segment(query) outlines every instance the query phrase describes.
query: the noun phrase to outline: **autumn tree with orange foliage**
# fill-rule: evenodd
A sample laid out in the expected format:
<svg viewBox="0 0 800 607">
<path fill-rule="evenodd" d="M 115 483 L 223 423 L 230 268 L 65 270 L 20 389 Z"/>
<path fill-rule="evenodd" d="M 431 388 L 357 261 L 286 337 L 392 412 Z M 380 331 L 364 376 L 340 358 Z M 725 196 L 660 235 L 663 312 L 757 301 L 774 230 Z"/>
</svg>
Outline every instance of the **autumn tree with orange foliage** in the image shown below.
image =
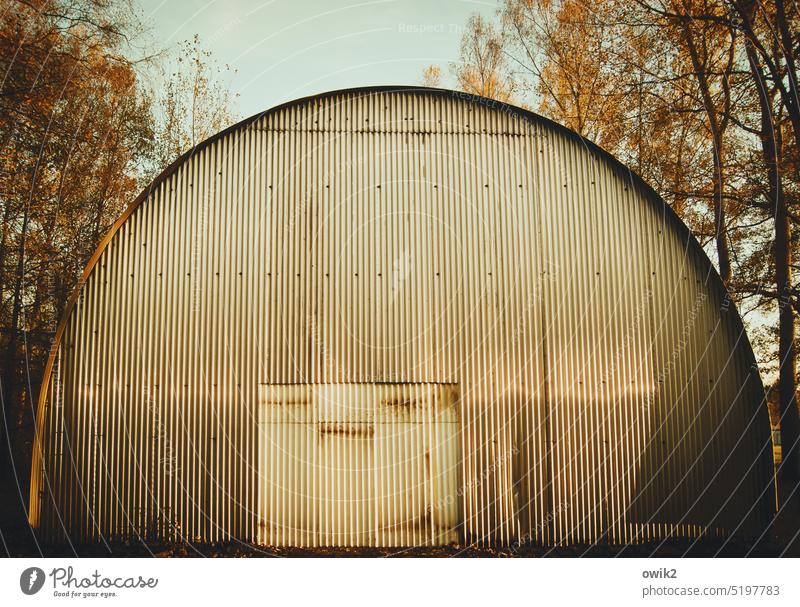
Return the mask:
<svg viewBox="0 0 800 607">
<path fill-rule="evenodd" d="M 0 317 L 2 321 L 2 388 L 4 420 L 12 438 L 31 421 L 30 409 L 36 397 L 41 364 L 47 354 L 58 318 L 88 256 L 105 231 L 142 186 L 138 178 L 151 138 L 149 105 L 138 95 L 136 74 L 131 63 L 121 55 L 123 17 L 100 1 L 66 5 L 58 2 L 26 2 L 3 0 L 0 27 L 0 72 L 4 75 L 0 92 L 0 167 L 0 212 L 3 218 L 0 239 Z"/>
<path fill-rule="evenodd" d="M 17 480 L 27 480 L 25 466 L 29 464 L 34 412 L 42 373 L 61 315 L 88 259 L 116 219 L 155 174 L 196 143 L 232 122 L 231 96 L 218 81 L 210 55 L 201 48 L 197 39 L 184 44 L 173 54 L 136 55 L 131 43 L 144 30 L 132 5 L 106 0 L 0 0 L 0 214 L 3 218 L 0 245 L 0 390 L 3 403 L 2 441 L 0 473 L 13 472 L 7 458 L 14 456 Z M 177 57 L 168 74 L 151 85 L 145 76 L 157 71 L 164 57 Z"/>
</svg>

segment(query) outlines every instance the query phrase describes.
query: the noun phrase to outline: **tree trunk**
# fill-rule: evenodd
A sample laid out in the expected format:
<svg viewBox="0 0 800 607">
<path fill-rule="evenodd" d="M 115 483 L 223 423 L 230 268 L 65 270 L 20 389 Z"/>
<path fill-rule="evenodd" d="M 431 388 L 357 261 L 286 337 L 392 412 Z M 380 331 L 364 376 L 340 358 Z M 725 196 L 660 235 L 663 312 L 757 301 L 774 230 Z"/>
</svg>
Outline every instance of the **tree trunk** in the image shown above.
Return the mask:
<svg viewBox="0 0 800 607">
<path fill-rule="evenodd" d="M 738 0 L 731 3 L 741 19 L 741 28 L 745 36 L 751 61 L 761 62 L 782 102 L 790 122 L 795 142 L 800 146 L 800 96 L 798 96 L 798 76 L 793 53 L 795 45 L 791 43 L 791 34 L 789 28 L 784 0 L 775 0 L 774 2 L 760 3 L 755 0 Z M 756 18 L 758 14 L 765 20 L 769 38 L 765 41 L 760 40 L 756 24 Z M 778 37 L 782 43 L 776 46 L 769 40 L 770 36 Z M 767 11 L 771 7 L 774 12 L 770 15 Z M 783 58 L 784 66 L 780 65 Z"/>
<path fill-rule="evenodd" d="M 24 271 L 24 256 L 29 218 L 27 206 L 23 213 L 23 218 L 16 269 L 13 278 L 14 290 L 12 308 L 12 317 L 9 329 L 9 338 L 2 366 L 2 388 L 3 405 L 2 426 L 3 434 L 2 439 L 4 443 L 0 448 L 0 474 L 10 473 L 12 437 L 17 424 L 17 398 L 19 390 L 19 381 L 18 374 L 19 368 L 17 352 L 18 346 L 18 337 L 22 304 L 22 295 Z"/>
<path fill-rule="evenodd" d="M 714 145 L 715 149 L 714 158 L 715 165 L 713 179 L 713 196 L 715 224 L 715 236 L 720 276 L 725 286 L 729 286 L 732 275 L 729 247 L 727 233 L 727 222 L 724 201 L 725 178 L 724 173 L 722 142 L 720 133 L 719 141 L 715 140 Z"/>
<path fill-rule="evenodd" d="M 724 135 L 727 122 L 718 120 L 720 113 L 712 97 L 708 78 L 707 59 L 705 55 L 701 57 L 691 28 L 692 20 L 690 15 L 684 11 L 680 18 L 681 32 L 692 63 L 694 74 L 701 96 L 708 123 L 709 131 L 712 137 L 714 166 L 713 179 L 713 197 L 715 228 L 714 233 L 718 259 L 719 274 L 726 287 L 730 284 L 732 274 L 726 220 L 725 206 Z M 726 106 L 728 103 L 728 92 L 726 87 Z"/>
<path fill-rule="evenodd" d="M 774 229 L 775 237 L 774 250 L 775 278 L 779 317 L 779 380 L 780 430 L 782 453 L 782 462 L 779 471 L 779 495 L 782 505 L 786 504 L 800 481 L 800 458 L 797 453 L 800 448 L 800 415 L 796 403 L 796 363 L 794 313 L 791 301 L 792 276 L 791 255 L 792 228 L 784 194 L 780 162 L 782 144 L 780 126 L 773 118 L 773 105 L 768 93 L 766 80 L 760 68 L 757 55 L 751 44 L 746 44 L 750 69 L 758 95 L 761 114 L 761 131 L 762 153 L 767 172 L 770 199 L 774 207 Z M 795 503 L 800 498 L 795 496 Z"/>
<path fill-rule="evenodd" d="M 779 300 L 779 393 L 781 417 L 781 430 L 782 462 L 780 471 L 785 490 L 791 492 L 800 480 L 800 458 L 798 454 L 800 447 L 800 417 L 798 413 L 796 399 L 796 381 L 795 376 L 796 364 L 794 313 L 791 304 L 792 271 L 791 266 L 791 243 L 792 233 L 791 224 L 782 195 L 778 195 L 776 202 L 775 223 L 775 249 L 776 283 Z"/>
</svg>

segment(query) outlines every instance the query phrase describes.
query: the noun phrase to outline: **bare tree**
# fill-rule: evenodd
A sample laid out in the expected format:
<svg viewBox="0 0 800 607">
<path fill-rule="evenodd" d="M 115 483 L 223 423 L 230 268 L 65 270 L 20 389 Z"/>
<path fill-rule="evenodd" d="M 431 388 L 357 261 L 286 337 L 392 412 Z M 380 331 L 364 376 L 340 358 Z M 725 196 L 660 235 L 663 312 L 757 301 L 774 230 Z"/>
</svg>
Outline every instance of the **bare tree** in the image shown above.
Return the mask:
<svg viewBox="0 0 800 607">
<path fill-rule="evenodd" d="M 224 79 L 234 72 L 229 66 L 218 66 L 209 51 L 203 48 L 199 36 L 195 35 L 192 39 L 180 43 L 174 56 L 168 58 L 169 70 L 155 82 L 159 89 L 154 93 L 155 119 L 155 174 L 175 160 L 178 156 L 212 135 L 235 122 L 235 102 L 238 95 L 231 92 Z"/>
<path fill-rule="evenodd" d="M 503 52 L 503 42 L 493 25 L 479 14 L 473 14 L 468 20 L 465 33 L 462 38 L 459 62 L 451 66 L 460 90 L 505 102 L 513 101 L 514 96 L 514 87 L 512 81 L 507 77 L 505 56 Z"/>
<path fill-rule="evenodd" d="M 421 79 L 423 86 L 436 88 L 441 86 L 442 75 L 441 68 L 435 65 L 430 65 L 425 68 Z"/>
</svg>

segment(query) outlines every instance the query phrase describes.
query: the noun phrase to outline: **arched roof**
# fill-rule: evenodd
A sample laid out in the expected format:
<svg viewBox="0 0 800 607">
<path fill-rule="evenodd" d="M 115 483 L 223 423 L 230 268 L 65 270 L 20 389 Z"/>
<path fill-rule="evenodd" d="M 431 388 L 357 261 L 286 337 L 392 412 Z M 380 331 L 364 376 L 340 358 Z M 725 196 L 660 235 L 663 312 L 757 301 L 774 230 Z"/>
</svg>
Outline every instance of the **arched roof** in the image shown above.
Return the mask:
<svg viewBox="0 0 800 607">
<path fill-rule="evenodd" d="M 676 214 L 644 180 L 603 149 L 568 129 L 530 111 L 486 98 L 443 89 L 401 86 L 383 86 L 339 90 L 311 96 L 285 103 L 241 121 L 204 141 L 180 156 L 145 188 L 122 214 L 103 238 L 87 263 L 77 286 L 70 298 L 56 332 L 55 345 L 52 349 L 44 373 L 37 414 L 37 438 L 40 433 L 38 426 L 41 420 L 56 355 L 61 345 L 68 322 L 78 302 L 81 291 L 97 265 L 103 254 L 126 223 L 153 194 L 196 155 L 230 135 L 246 131 L 251 125 L 291 108 L 332 98 L 364 96 L 393 93 L 453 99 L 502 114 L 512 114 L 544 130 L 558 134 L 579 145 L 649 202 L 660 219 L 679 239 L 685 253 L 699 260 L 705 278 L 703 287 L 721 294 L 719 299 L 724 299 L 725 288 L 707 255 L 688 228 Z M 743 340 L 746 357 L 750 366 L 754 366 L 755 359 L 746 338 L 742 324 L 735 307 L 729 306 L 729 318 L 738 331 L 737 343 Z M 34 446 L 34 460 L 39 456 L 39 447 Z M 32 481 L 31 496 L 38 489 Z M 37 461 L 32 468 L 37 470 Z"/>
<path fill-rule="evenodd" d="M 81 289 L 104 251 L 125 222 L 148 198 L 157 187 L 171 176 L 191 157 L 226 136 L 245 129 L 266 116 L 278 113 L 293 106 L 300 106 L 309 102 L 345 95 L 361 96 L 376 93 L 410 93 L 443 97 L 455 97 L 479 106 L 491 108 L 503 113 L 512 113 L 534 123 L 538 123 L 579 143 L 591 153 L 605 162 L 633 186 L 639 189 L 661 212 L 666 220 L 681 237 L 686 239 L 687 247 L 707 262 L 711 280 L 721 289 L 727 291 L 706 252 L 694 237 L 688 227 L 675 212 L 645 180 L 603 148 L 568 128 L 529 110 L 477 95 L 446 89 L 417 86 L 386 85 L 371 87 L 356 87 L 325 92 L 289 101 L 244 119 L 213 135 L 182 154 L 168 166 L 139 194 L 114 223 L 101 240 L 86 264 L 79 280 L 68 301 L 58 325 L 50 355 L 45 368 L 42 385 L 46 385 L 52 366 L 56 350 L 61 341 L 66 322 L 79 297 Z M 741 326 L 743 326 L 736 310 L 732 308 Z"/>
</svg>

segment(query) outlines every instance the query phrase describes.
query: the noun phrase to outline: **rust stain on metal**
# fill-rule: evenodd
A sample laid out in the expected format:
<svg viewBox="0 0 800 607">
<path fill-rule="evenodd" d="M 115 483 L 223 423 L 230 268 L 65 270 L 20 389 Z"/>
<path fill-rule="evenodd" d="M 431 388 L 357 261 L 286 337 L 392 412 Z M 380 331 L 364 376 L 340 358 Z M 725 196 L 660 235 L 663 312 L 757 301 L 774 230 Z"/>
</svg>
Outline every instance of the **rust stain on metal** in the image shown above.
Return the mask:
<svg viewBox="0 0 800 607">
<path fill-rule="evenodd" d="M 339 423 L 320 423 L 317 430 L 322 434 L 329 434 L 345 436 L 360 437 L 372 437 L 375 433 L 375 429 L 373 424 L 363 423 L 364 424 L 352 423 L 347 424 Z"/>
</svg>

